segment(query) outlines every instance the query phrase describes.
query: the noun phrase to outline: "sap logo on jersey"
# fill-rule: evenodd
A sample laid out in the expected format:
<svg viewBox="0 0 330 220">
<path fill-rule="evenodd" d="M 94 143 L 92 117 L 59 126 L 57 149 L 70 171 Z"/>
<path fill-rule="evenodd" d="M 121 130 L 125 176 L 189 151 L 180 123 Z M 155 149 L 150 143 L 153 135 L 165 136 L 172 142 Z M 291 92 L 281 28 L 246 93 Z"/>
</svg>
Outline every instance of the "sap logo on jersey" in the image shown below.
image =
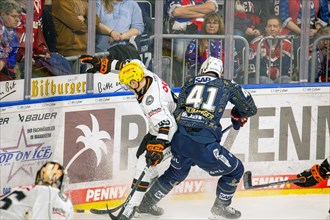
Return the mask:
<svg viewBox="0 0 330 220">
<path fill-rule="evenodd" d="M 215 77 L 204 76 L 200 76 L 195 78 L 195 83 L 200 83 L 205 84 L 215 79 L 213 78 Z"/>
</svg>

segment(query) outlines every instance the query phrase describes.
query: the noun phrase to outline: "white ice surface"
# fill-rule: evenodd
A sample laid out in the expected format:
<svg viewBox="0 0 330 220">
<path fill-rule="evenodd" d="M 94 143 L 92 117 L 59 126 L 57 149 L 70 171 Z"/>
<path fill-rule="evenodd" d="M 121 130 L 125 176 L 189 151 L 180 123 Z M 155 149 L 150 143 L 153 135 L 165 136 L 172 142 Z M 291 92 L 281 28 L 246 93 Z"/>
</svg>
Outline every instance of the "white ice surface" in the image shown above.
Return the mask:
<svg viewBox="0 0 330 220">
<path fill-rule="evenodd" d="M 330 217 L 328 212 L 330 208 L 330 195 L 322 194 L 320 195 L 305 194 L 301 195 L 292 195 L 270 196 L 246 197 L 234 198 L 232 205 L 235 208 L 241 211 L 242 215 L 240 219 L 247 219 L 251 220 L 258 219 L 288 219 L 293 220 L 295 219 L 300 220 L 304 219 L 315 220 L 330 220 Z M 187 219 L 203 220 L 207 219 L 210 213 L 209 211 L 213 203 L 213 199 L 201 200 L 175 200 L 168 198 L 164 198 L 159 204 L 159 206 L 165 209 L 164 215 L 158 218 L 145 216 L 138 218 L 134 218 L 135 220 L 154 219 L 180 220 Z M 75 219 L 100 219 L 109 220 L 110 218 L 106 215 L 95 215 L 89 212 L 83 213 L 75 213 Z"/>
</svg>

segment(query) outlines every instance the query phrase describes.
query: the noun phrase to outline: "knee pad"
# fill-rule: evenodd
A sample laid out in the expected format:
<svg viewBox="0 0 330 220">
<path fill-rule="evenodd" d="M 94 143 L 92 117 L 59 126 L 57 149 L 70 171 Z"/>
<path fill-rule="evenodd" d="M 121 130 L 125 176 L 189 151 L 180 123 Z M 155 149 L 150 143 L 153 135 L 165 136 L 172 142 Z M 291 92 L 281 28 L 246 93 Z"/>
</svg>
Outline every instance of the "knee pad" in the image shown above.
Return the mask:
<svg viewBox="0 0 330 220">
<path fill-rule="evenodd" d="M 227 204 L 230 204 L 237 187 L 244 172 L 244 167 L 241 161 L 237 159 L 237 165 L 235 169 L 231 172 L 222 176 L 218 181 L 218 183 L 216 193 L 218 198 L 222 201 Z"/>
</svg>

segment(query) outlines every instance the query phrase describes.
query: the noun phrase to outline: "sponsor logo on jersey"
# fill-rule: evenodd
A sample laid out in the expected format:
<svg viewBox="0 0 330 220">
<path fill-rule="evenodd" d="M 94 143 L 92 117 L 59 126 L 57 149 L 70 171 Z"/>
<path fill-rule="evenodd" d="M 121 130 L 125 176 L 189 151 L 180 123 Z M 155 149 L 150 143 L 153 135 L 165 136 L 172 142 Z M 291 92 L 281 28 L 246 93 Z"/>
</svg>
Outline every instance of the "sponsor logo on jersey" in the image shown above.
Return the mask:
<svg viewBox="0 0 330 220">
<path fill-rule="evenodd" d="M 171 166 L 175 169 L 176 169 L 180 170 L 181 168 L 180 162 L 179 162 L 178 158 L 177 158 L 173 156 L 171 160 Z"/>
<path fill-rule="evenodd" d="M 200 121 L 204 120 L 204 117 L 200 115 L 193 114 L 189 114 L 186 112 L 182 112 L 181 118 L 184 119 L 184 118 L 196 120 Z"/>
<path fill-rule="evenodd" d="M 162 108 L 159 108 L 151 110 L 148 114 L 149 117 L 151 117 L 156 114 L 162 111 Z"/>
<path fill-rule="evenodd" d="M 200 83 L 205 84 L 211 81 L 216 79 L 216 78 L 208 76 L 200 76 L 195 78 L 195 83 Z"/>
<path fill-rule="evenodd" d="M 236 187 L 238 185 L 239 181 L 238 180 L 234 178 L 231 182 L 226 182 L 226 184 L 232 186 Z"/>
<path fill-rule="evenodd" d="M 219 198 L 221 200 L 230 200 L 233 196 L 233 194 L 228 194 L 220 193 Z"/>
<path fill-rule="evenodd" d="M 156 198 L 161 199 L 166 196 L 165 195 L 165 194 L 160 191 L 157 191 L 154 195 Z"/>
<path fill-rule="evenodd" d="M 218 175 L 222 173 L 223 172 L 225 171 L 220 169 L 219 169 L 217 170 L 209 171 L 209 174 L 212 175 Z"/>
<path fill-rule="evenodd" d="M 199 114 L 209 119 L 210 120 L 212 120 L 214 118 L 214 114 L 211 113 L 211 112 L 204 110 L 197 109 L 192 107 L 188 107 L 187 105 L 186 110 L 186 112 L 192 114 Z"/>
<path fill-rule="evenodd" d="M 53 214 L 55 215 L 59 215 L 65 217 L 66 215 L 65 211 L 61 208 L 59 208 L 53 207 Z"/>
</svg>

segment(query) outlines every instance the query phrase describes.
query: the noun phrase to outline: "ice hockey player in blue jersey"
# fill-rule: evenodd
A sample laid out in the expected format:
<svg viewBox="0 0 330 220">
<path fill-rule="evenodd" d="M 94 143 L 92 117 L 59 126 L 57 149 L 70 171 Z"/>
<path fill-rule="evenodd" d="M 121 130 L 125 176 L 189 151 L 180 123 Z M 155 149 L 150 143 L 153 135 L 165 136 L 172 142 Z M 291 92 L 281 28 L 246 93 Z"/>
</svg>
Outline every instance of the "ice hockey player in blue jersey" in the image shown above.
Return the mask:
<svg viewBox="0 0 330 220">
<path fill-rule="evenodd" d="M 210 219 L 215 219 L 226 218 L 233 219 L 241 217 L 241 212 L 231 207 L 232 198 L 244 171 L 244 167 L 241 161 L 222 146 L 219 144 L 222 136 L 222 126 L 220 122 L 225 110 L 227 103 L 231 102 L 234 106 L 231 111 L 231 121 L 235 130 L 239 130 L 247 121 L 247 119 L 257 113 L 257 108 L 251 95 L 234 81 L 222 79 L 223 67 L 222 61 L 214 57 L 210 57 L 202 64 L 200 75 L 192 78 L 184 84 L 180 92 L 178 99 L 177 107 L 174 113 L 178 125 L 178 129 L 173 138 L 171 144 L 173 157 L 172 157 L 170 166 L 163 175 L 159 177 L 153 185 L 145 195 L 139 207 L 139 213 L 146 213 L 171 191 L 173 187 L 177 185 L 187 177 L 192 166 L 196 165 L 208 173 L 212 176 L 220 176 L 217 184 L 215 201 L 211 211 Z"/>
</svg>

